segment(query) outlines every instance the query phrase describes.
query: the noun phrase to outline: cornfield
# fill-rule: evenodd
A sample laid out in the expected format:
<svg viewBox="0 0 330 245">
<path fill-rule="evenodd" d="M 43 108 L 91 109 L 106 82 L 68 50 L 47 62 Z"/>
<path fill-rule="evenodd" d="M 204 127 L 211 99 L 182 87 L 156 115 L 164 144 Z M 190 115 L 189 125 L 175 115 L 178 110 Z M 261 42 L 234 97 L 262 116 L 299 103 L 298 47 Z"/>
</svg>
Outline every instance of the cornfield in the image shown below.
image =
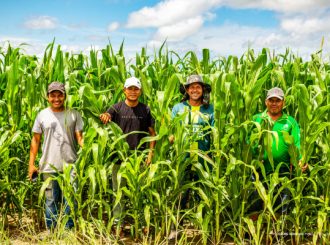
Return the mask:
<svg viewBox="0 0 330 245">
<path fill-rule="evenodd" d="M 67 94 L 66 106 L 80 110 L 84 120 L 84 145 L 76 165 L 78 188 L 75 192 L 70 184 L 69 168 L 56 178 L 62 187 L 65 197 L 73 197 L 78 207 L 72 215 L 75 221 L 74 242 L 81 244 L 98 244 L 118 242 L 118 237 L 111 232 L 113 205 L 124 198 L 126 207 L 123 217 L 127 221 L 131 239 L 142 244 L 167 244 L 170 231 L 175 227 L 181 235 L 175 238 L 176 244 L 219 244 L 226 241 L 232 241 L 236 244 L 277 244 L 310 242 L 314 244 L 330 244 L 330 93 L 330 62 L 324 58 L 321 50 L 311 55 L 308 62 L 288 50 L 281 55 L 264 48 L 259 54 L 250 48 L 241 57 L 231 56 L 212 59 L 209 49 L 203 49 L 199 55 L 192 51 L 182 55 L 167 49 L 165 44 L 150 56 L 144 47 L 129 61 L 125 58 L 123 43 L 115 53 L 111 44 L 100 50 L 91 50 L 88 55 L 63 52 L 60 45 L 56 46 L 53 42 L 48 45 L 42 58 L 25 54 L 21 47 L 0 47 L 0 240 L 10 244 L 14 227 L 23 241 L 37 242 L 36 236 L 43 228 L 43 191 L 46 186 L 40 181 L 32 183 L 27 177 L 31 131 L 36 114 L 47 106 L 46 89 L 49 83 L 56 80 L 65 83 Z M 286 94 L 285 112 L 298 120 L 301 130 L 301 148 L 302 162 L 309 164 L 309 169 L 304 173 L 296 166 L 292 178 L 280 177 L 277 170 L 264 181 L 251 181 L 251 176 L 262 162 L 251 157 L 251 147 L 247 138 L 260 139 L 270 132 L 260 129 L 251 136 L 252 115 L 264 111 L 266 90 L 275 86 L 282 87 Z M 212 158 L 207 158 L 204 152 L 197 152 L 207 163 L 195 165 L 201 180 L 181 185 L 188 164 L 185 156 L 189 149 L 189 143 L 183 136 L 184 129 L 179 120 L 171 120 L 171 108 L 182 98 L 178 87 L 191 74 L 201 74 L 204 80 L 212 86 L 211 101 L 215 109 L 215 125 L 212 129 L 213 144 L 211 148 Z M 103 125 L 97 117 L 111 105 L 123 99 L 122 87 L 126 77 L 135 76 L 141 80 L 143 88 L 141 101 L 149 105 L 156 122 L 155 127 L 158 136 L 144 138 L 144 142 L 157 140 L 153 163 L 148 167 L 143 164 L 148 151 L 131 153 L 119 128 L 114 124 Z M 118 175 L 127 180 L 127 185 L 116 192 L 112 192 L 111 183 L 112 155 L 119 153 L 124 160 Z M 275 215 L 280 207 L 275 205 L 276 198 L 285 187 L 291 192 L 290 213 L 279 217 Z M 250 198 L 255 189 L 264 206 L 256 222 L 249 219 Z M 182 195 L 189 188 L 193 194 L 187 209 L 181 210 L 179 205 Z M 56 234 L 63 232 L 67 217 L 60 217 L 60 225 Z M 174 135 L 176 139 L 172 145 L 169 141 L 169 135 Z M 184 230 L 178 224 L 185 221 Z"/>
</svg>

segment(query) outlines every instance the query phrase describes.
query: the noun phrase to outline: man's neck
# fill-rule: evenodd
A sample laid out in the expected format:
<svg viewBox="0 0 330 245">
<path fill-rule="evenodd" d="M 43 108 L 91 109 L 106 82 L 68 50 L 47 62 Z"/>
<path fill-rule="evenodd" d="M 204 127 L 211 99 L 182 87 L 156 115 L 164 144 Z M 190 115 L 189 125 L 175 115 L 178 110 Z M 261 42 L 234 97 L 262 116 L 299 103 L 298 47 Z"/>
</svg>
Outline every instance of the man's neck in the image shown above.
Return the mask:
<svg viewBox="0 0 330 245">
<path fill-rule="evenodd" d="M 280 113 L 273 115 L 275 114 L 272 114 L 267 111 L 268 116 L 274 121 L 278 120 L 283 114 L 284 113 Z"/>
<path fill-rule="evenodd" d="M 64 106 L 60 108 L 56 108 L 50 107 L 50 109 L 54 112 L 61 112 L 65 110 L 65 107 Z"/>
<path fill-rule="evenodd" d="M 189 100 L 189 104 L 192 106 L 200 106 L 202 103 L 202 101 L 200 100 L 195 101 L 197 100 Z"/>
<path fill-rule="evenodd" d="M 125 104 L 130 107 L 134 107 L 138 105 L 139 101 L 138 100 L 134 101 L 133 101 L 126 99 L 125 100 Z"/>
</svg>

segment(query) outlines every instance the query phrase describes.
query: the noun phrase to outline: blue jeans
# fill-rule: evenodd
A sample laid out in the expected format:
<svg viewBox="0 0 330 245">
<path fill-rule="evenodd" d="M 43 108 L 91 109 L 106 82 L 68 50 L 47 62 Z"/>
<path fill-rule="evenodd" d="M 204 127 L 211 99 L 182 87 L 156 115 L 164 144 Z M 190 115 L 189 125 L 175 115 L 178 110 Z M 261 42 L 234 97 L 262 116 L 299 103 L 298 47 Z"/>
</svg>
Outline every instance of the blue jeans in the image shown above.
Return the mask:
<svg viewBox="0 0 330 245">
<path fill-rule="evenodd" d="M 70 206 L 68 205 L 67 200 L 63 197 L 62 192 L 58 183 L 57 180 L 50 180 L 49 184 L 45 190 L 45 216 L 46 224 L 47 228 L 52 230 L 56 227 L 58 219 L 58 216 L 60 212 L 61 208 L 61 205 L 64 209 L 64 215 L 68 215 L 70 216 L 71 210 Z M 65 226 L 66 228 L 70 229 L 74 227 L 74 223 L 72 218 L 70 217 L 69 218 Z M 44 182 L 47 178 L 59 176 L 55 173 L 44 173 L 43 178 Z M 73 180 L 74 174 L 74 172 L 72 168 L 71 172 L 71 183 L 73 183 L 75 189 L 75 183 L 72 182 Z"/>
<path fill-rule="evenodd" d="M 121 178 L 121 180 L 120 187 L 117 180 L 117 176 L 121 165 L 116 163 L 113 165 L 112 172 L 112 187 L 114 192 L 117 193 L 118 190 L 126 185 L 127 182 L 125 178 Z M 124 198 L 122 197 L 119 203 L 114 207 L 113 211 L 113 215 L 115 219 L 115 222 L 118 222 L 121 218 L 124 211 L 125 211 L 124 206 Z"/>
</svg>

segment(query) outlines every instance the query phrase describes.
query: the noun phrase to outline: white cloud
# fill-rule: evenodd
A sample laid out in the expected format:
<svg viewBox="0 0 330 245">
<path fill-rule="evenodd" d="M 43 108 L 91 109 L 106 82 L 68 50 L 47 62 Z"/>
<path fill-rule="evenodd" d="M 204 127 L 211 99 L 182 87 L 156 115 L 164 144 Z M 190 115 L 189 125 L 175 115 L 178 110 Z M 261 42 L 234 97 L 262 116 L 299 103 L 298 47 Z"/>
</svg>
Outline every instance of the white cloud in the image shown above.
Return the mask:
<svg viewBox="0 0 330 245">
<path fill-rule="evenodd" d="M 210 21 L 215 19 L 216 18 L 216 14 L 210 12 L 206 12 L 205 15 L 205 20 L 206 20 Z"/>
<path fill-rule="evenodd" d="M 81 50 L 82 47 L 78 45 L 62 45 L 61 48 L 62 51 L 67 52 L 75 53 L 79 53 L 83 50 Z"/>
<path fill-rule="evenodd" d="M 6 44 L 5 43 L 15 44 L 14 45 L 14 46 L 18 46 L 23 43 L 27 43 L 32 40 L 31 39 L 23 37 L 4 36 L 2 36 L 1 38 L 0 36 L 0 40 L 1 46 Z"/>
<path fill-rule="evenodd" d="M 35 55 L 39 57 L 41 57 L 43 54 L 47 45 L 48 44 L 43 43 L 38 40 L 22 37 L 5 36 L 0 38 L 0 46 L 4 47 L 6 49 L 8 44 L 9 44 L 13 47 L 19 47 L 23 53 L 25 53 L 31 55 Z"/>
<path fill-rule="evenodd" d="M 209 48 L 219 54 L 241 54 L 246 51 L 249 46 L 254 47 L 266 47 L 284 52 L 286 48 L 295 47 L 297 52 L 306 53 L 310 53 L 318 49 L 322 36 L 327 36 L 329 39 L 330 26 L 326 23 L 330 23 L 329 11 L 330 5 L 330 1 L 325 0 L 224 0 L 164 0 L 153 6 L 143 8 L 130 14 L 126 26 L 129 28 L 156 28 L 155 32 L 151 40 L 147 44 L 158 48 L 166 39 L 170 48 L 183 50 L 190 49 L 202 50 L 202 48 Z M 228 23 L 221 26 L 214 27 L 203 27 L 204 23 L 208 21 L 212 21 L 215 17 L 214 10 L 223 6 L 232 8 L 264 10 L 275 11 L 279 20 L 280 25 L 276 28 L 272 29 L 267 28 L 242 26 Z M 326 44 L 324 48 L 329 49 L 329 44 Z M 197 31 L 199 35 L 194 35 Z"/>
<path fill-rule="evenodd" d="M 203 18 L 200 16 L 196 16 L 198 17 L 188 19 L 174 24 L 160 27 L 156 33 L 153 40 L 157 40 L 162 41 L 166 39 L 169 41 L 180 41 L 196 32 L 202 27 L 203 23 Z"/>
<path fill-rule="evenodd" d="M 24 23 L 24 26 L 29 29 L 40 30 L 54 29 L 57 28 L 57 22 L 58 22 L 56 18 L 48 16 L 38 16 L 38 17 L 28 20 Z"/>
<path fill-rule="evenodd" d="M 137 11 L 130 14 L 127 22 L 126 27 L 131 28 L 156 27 L 157 29 L 151 42 L 156 43 L 162 42 L 166 39 L 170 41 L 180 41 L 197 32 L 203 25 L 205 21 L 209 21 L 215 18 L 215 14 L 209 11 L 220 5 L 223 0 L 165 0 L 152 7 L 145 7 Z"/>
<path fill-rule="evenodd" d="M 192 18 L 196 16 L 202 16 L 206 19 L 210 20 L 215 16 L 211 11 L 218 7 L 224 6 L 242 9 L 250 8 L 275 11 L 281 14 L 306 13 L 312 11 L 323 11 L 327 8 L 330 8 L 330 1 L 326 0 L 247 0 L 164 0 L 151 7 L 145 7 L 130 14 L 126 26 L 129 28 L 158 27 L 170 25 L 183 20 Z"/>
<path fill-rule="evenodd" d="M 329 24 L 330 22 L 330 18 L 329 16 L 321 18 L 314 17 L 310 18 L 305 16 L 299 16 L 301 17 L 286 18 L 282 19 L 281 22 L 281 28 L 286 31 L 290 33 L 301 35 L 303 35 L 315 33 L 322 33 L 330 32 L 330 28 Z"/>
<path fill-rule="evenodd" d="M 241 8 L 241 9 L 248 8 L 264 9 L 271 10 L 283 13 L 298 13 L 319 10 L 330 7 L 330 1 L 326 0 L 224 0 L 223 4 L 230 7 Z"/>
<path fill-rule="evenodd" d="M 119 22 L 113 22 L 109 24 L 107 28 L 108 33 L 109 32 L 112 32 L 118 29 L 120 25 Z"/>
<path fill-rule="evenodd" d="M 208 48 L 213 56 L 222 56 L 235 55 L 240 56 L 250 48 L 255 49 L 257 53 L 263 48 L 268 48 L 277 52 L 275 54 L 284 53 L 287 48 L 291 48 L 293 52 L 305 58 L 309 58 L 310 54 L 319 50 L 322 37 L 317 35 L 314 35 L 307 38 L 304 36 L 294 36 L 289 35 L 283 30 L 275 28 L 266 28 L 246 26 L 242 26 L 235 24 L 220 25 L 222 26 L 205 27 L 200 30 L 197 35 L 193 35 L 182 42 L 169 43 L 169 48 L 175 50 L 179 53 L 184 53 L 190 51 L 200 53 L 203 48 Z M 330 54 L 330 35 L 328 34 L 323 48 L 324 53 Z"/>
<path fill-rule="evenodd" d="M 148 45 L 149 53 L 151 47 L 158 47 L 166 40 L 169 48 L 180 54 L 184 54 L 190 50 L 200 54 L 203 48 L 209 48 L 212 56 L 242 55 L 250 47 L 259 50 L 264 47 L 274 50 L 278 53 L 284 52 L 286 48 L 292 47 L 295 53 L 306 57 L 318 50 L 323 36 L 325 37 L 324 52 L 330 53 L 330 11 L 329 7 L 330 1 L 313 0 L 272 0 L 163 0 L 153 6 L 143 8 L 130 14 L 126 23 L 126 28 L 118 30 L 122 25 L 118 22 L 112 22 L 106 28 L 93 28 L 87 24 L 74 26 L 62 25 L 58 28 L 61 32 L 55 41 L 60 43 L 63 51 L 80 52 L 88 53 L 93 44 L 95 49 L 108 44 L 111 35 L 111 43 L 119 46 L 123 39 L 125 39 L 125 54 L 134 57 L 135 52 L 139 52 L 141 47 Z M 216 15 L 215 9 L 223 6 L 244 9 L 248 8 L 274 10 L 279 22 L 279 26 L 272 28 L 266 28 L 240 25 L 227 22 L 222 25 L 211 24 L 214 19 L 223 17 Z M 32 29 L 50 29 L 58 27 L 57 19 L 45 15 L 26 22 L 25 27 Z M 23 47 L 31 54 L 42 54 L 47 45 L 47 41 L 23 39 L 17 38 L 16 42 L 12 43 L 13 38 L 8 38 L 15 47 L 24 42 L 31 45 Z M 69 31 L 72 39 L 60 39 Z M 39 34 L 36 38 L 44 38 Z M 135 28 L 144 28 L 137 30 L 131 30 Z M 6 39 L 0 38 L 0 43 Z M 112 35 L 112 31 L 117 31 Z"/>
<path fill-rule="evenodd" d="M 223 0 L 167 0 L 159 3 L 153 7 L 145 7 L 137 11 L 130 14 L 127 23 L 127 28 L 146 27 L 159 27 L 164 26 L 171 25 L 177 22 L 181 22 L 182 20 L 189 19 L 193 17 L 198 16 L 219 5 Z"/>
</svg>

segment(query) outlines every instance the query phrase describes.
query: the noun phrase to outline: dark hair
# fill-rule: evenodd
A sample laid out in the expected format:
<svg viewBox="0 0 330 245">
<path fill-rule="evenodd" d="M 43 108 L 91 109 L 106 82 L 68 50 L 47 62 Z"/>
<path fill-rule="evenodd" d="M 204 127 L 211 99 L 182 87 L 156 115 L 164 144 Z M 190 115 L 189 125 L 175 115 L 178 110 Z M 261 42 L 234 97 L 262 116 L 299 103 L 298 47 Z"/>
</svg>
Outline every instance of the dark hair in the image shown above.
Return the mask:
<svg viewBox="0 0 330 245">
<path fill-rule="evenodd" d="M 203 105 L 207 108 L 208 108 L 210 99 L 210 90 L 204 86 L 202 86 L 203 88 L 203 93 L 201 98 L 202 102 Z M 187 92 L 184 90 L 184 92 L 183 96 L 180 101 L 181 102 L 183 102 L 189 100 L 189 96 Z M 183 89 L 185 89 L 183 85 L 182 87 Z M 181 92 L 181 88 L 180 86 L 180 90 Z"/>
</svg>

